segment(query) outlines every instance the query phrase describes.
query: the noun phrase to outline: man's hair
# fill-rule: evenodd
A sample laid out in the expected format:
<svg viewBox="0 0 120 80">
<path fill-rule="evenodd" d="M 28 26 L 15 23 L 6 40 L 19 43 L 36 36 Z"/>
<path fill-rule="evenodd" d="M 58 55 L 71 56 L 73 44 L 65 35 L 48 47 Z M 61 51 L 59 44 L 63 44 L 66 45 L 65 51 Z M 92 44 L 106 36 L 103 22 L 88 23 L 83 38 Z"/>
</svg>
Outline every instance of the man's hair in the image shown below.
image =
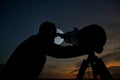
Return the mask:
<svg viewBox="0 0 120 80">
<path fill-rule="evenodd" d="M 40 25 L 39 32 L 40 33 L 44 33 L 48 32 L 52 30 L 56 30 L 55 24 L 51 22 L 46 21 L 44 22 Z"/>
</svg>

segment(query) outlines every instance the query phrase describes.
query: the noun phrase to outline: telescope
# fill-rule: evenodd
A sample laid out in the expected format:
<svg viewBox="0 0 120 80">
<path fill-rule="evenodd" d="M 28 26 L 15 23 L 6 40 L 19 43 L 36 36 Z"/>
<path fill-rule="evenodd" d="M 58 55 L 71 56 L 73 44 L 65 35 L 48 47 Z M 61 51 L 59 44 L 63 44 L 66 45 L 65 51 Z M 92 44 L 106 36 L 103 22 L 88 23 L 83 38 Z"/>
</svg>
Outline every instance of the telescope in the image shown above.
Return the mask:
<svg viewBox="0 0 120 80">
<path fill-rule="evenodd" d="M 75 46 L 77 46 L 87 51 L 88 51 L 88 58 L 83 60 L 83 61 L 77 75 L 76 80 L 82 80 L 84 79 L 84 75 L 87 68 L 90 63 L 91 66 L 93 75 L 93 79 L 97 80 L 95 79 L 111 80 L 113 79 L 112 76 L 107 68 L 104 63 L 102 59 L 97 58 L 97 56 L 95 56 L 95 52 L 100 53 L 103 51 L 103 47 L 106 41 L 106 34 L 104 29 L 100 26 L 95 24 L 91 24 L 91 25 L 86 26 L 83 28 L 79 30 L 76 28 L 73 29 L 75 30 L 67 32 L 63 34 L 57 33 L 57 36 L 59 36 L 65 40 L 63 41 L 73 44 Z"/>
<path fill-rule="evenodd" d="M 83 28 L 79 30 L 76 28 L 75 28 L 71 31 L 67 32 L 63 34 L 57 33 L 57 36 L 59 36 L 64 39 L 65 42 L 70 43 L 75 46 L 78 46 L 86 50 L 93 50 L 98 53 L 101 53 L 103 49 L 103 47 L 106 41 L 106 34 L 104 29 L 100 26 L 95 24 L 90 24 L 92 25 L 88 25 Z"/>
</svg>

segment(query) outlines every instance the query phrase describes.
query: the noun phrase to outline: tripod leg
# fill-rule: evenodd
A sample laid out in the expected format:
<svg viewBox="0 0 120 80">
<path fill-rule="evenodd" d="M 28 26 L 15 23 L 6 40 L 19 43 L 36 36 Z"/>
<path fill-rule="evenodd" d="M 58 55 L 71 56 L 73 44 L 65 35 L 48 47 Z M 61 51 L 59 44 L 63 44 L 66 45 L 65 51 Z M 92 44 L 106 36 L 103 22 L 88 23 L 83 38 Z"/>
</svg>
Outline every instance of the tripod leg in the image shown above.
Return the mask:
<svg viewBox="0 0 120 80">
<path fill-rule="evenodd" d="M 77 80 L 82 80 L 84 77 L 85 72 L 88 66 L 88 60 L 83 60 L 83 61 L 80 68 L 77 76 Z"/>
<path fill-rule="evenodd" d="M 106 67 L 103 61 L 101 60 L 103 59 L 98 59 L 97 62 L 96 66 L 97 64 L 97 71 L 101 78 L 101 79 L 112 80 L 113 79 L 110 73 Z"/>
<path fill-rule="evenodd" d="M 97 71 L 96 62 L 94 61 L 95 62 L 91 62 L 91 66 L 93 74 L 94 79 L 96 80 L 97 79 L 97 75 L 98 75 L 96 71 Z"/>
</svg>

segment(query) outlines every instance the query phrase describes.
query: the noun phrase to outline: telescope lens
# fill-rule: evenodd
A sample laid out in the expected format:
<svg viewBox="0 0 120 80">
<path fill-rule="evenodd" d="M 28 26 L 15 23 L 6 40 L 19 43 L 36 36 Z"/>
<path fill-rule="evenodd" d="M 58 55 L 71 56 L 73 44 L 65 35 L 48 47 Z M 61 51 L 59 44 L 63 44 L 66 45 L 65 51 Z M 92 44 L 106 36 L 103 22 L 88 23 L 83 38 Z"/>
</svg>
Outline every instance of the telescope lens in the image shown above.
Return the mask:
<svg viewBox="0 0 120 80">
<path fill-rule="evenodd" d="M 56 44 L 60 44 L 65 40 L 59 36 L 56 36 L 54 40 L 54 43 Z M 59 29 L 58 29 L 56 29 L 56 33 L 63 34 L 65 33 L 61 30 Z"/>
</svg>

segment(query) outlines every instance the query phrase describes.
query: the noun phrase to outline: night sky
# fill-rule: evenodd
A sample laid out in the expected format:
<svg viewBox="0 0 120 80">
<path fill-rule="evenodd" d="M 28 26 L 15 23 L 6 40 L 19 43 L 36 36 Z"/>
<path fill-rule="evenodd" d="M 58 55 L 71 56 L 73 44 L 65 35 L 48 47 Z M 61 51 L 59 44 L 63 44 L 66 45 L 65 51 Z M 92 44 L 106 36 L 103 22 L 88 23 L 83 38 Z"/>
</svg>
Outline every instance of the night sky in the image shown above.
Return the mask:
<svg viewBox="0 0 120 80">
<path fill-rule="evenodd" d="M 1 0 L 0 5 L 0 64 L 4 64 L 15 49 L 20 43 L 29 37 L 37 33 L 39 28 L 40 24 L 45 21 L 50 21 L 56 24 L 56 27 L 62 30 L 64 31 L 62 32 L 72 31 L 74 27 L 78 27 L 78 29 L 80 29 L 90 24 L 97 24 L 103 27 L 105 30 L 107 34 L 107 41 L 104 47 L 104 49 L 103 53 L 98 55 L 98 57 L 102 58 L 114 78 L 118 79 L 120 74 L 120 0 Z M 47 56 L 47 60 L 44 68 L 42 73 L 40 77 L 43 78 L 75 78 L 81 63 L 83 59 L 84 59 L 88 56 L 82 56 L 74 58 L 64 59 L 58 59 Z M 89 74 L 85 76 L 87 78 Z"/>
</svg>

